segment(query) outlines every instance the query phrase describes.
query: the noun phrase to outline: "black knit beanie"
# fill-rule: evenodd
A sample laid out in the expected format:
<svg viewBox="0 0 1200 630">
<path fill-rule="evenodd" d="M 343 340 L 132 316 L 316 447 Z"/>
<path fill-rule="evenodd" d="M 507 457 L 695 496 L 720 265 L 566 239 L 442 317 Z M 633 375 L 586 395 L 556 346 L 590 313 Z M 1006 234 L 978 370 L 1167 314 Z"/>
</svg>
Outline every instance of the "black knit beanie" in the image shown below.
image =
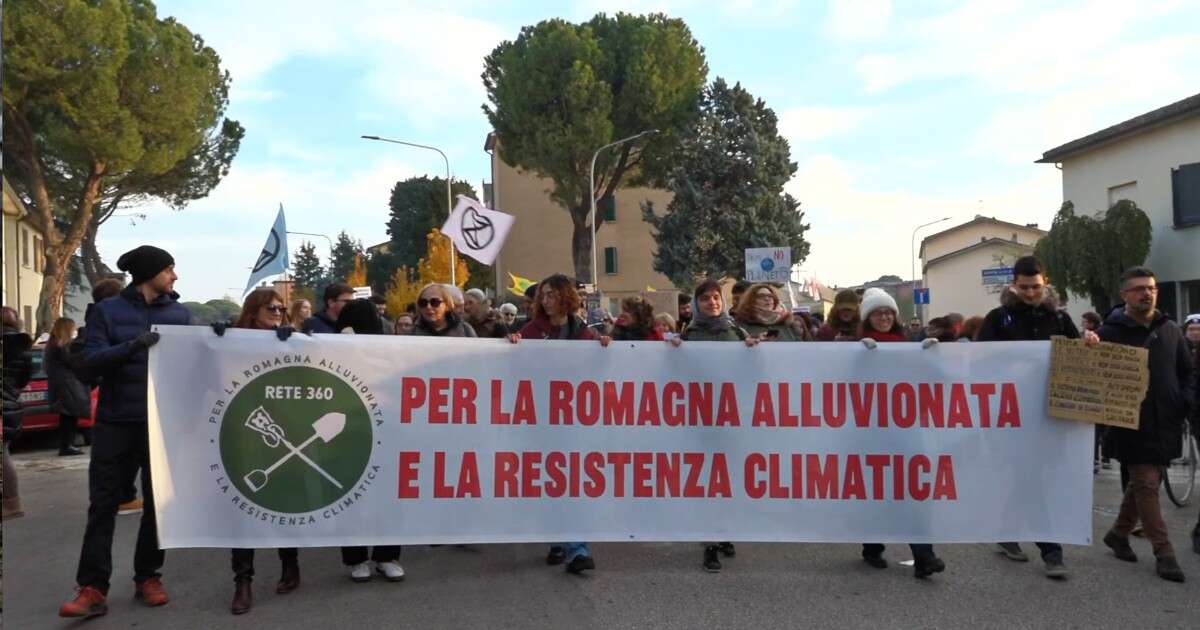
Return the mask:
<svg viewBox="0 0 1200 630">
<path fill-rule="evenodd" d="M 167 268 L 175 264 L 173 257 L 166 250 L 149 245 L 142 245 L 121 255 L 117 262 L 118 269 L 128 272 L 132 275 L 131 285 L 137 285 L 151 279 Z"/>
</svg>

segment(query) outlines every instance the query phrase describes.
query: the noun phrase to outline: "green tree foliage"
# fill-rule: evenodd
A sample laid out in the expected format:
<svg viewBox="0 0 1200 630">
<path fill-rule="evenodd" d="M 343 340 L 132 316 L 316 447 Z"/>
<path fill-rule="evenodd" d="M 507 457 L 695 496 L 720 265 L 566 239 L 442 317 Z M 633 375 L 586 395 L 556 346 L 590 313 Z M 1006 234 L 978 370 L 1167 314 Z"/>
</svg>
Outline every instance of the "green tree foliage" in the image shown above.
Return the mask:
<svg viewBox="0 0 1200 630">
<path fill-rule="evenodd" d="M 690 129 L 680 149 L 680 162 L 668 179 L 673 198 L 663 215 L 656 215 L 652 202 L 643 203 L 643 218 L 655 228 L 657 248 L 653 267 L 682 288 L 692 288 L 700 277 L 743 276 L 746 247 L 791 246 L 793 263 L 801 263 L 810 251 L 803 234 L 807 229 L 798 201 L 782 190 L 797 169 L 790 159 L 788 143 L 778 133 L 775 112 L 738 85 L 730 87 L 719 77 L 704 93 L 700 116 Z"/>
<path fill-rule="evenodd" d="M 190 311 L 194 324 L 207 325 L 221 320 L 218 315 L 216 309 L 205 304 L 198 302 L 191 301 L 189 302 L 182 302 L 182 305 Z"/>
<path fill-rule="evenodd" d="M 168 174 L 207 141 L 225 134 L 222 122 L 228 99 L 229 75 L 221 70 L 218 54 L 175 19 L 157 19 L 154 5 L 147 0 L 59 0 L 54 2 L 13 0 L 4 4 L 3 35 L 3 155 L 6 171 L 12 169 L 12 181 L 29 207 L 33 223 L 45 236 L 45 273 L 38 314 L 39 328 L 46 329 L 61 311 L 68 261 L 80 247 L 106 192 L 124 188 L 149 196 L 161 196 L 164 190 L 141 182 Z M 171 193 L 188 194 L 173 186 Z"/>
<path fill-rule="evenodd" d="M 1061 289 L 1066 289 L 1077 295 L 1087 296 L 1096 312 L 1105 313 L 1115 304 L 1119 303 L 1119 276 L 1130 267 L 1143 264 L 1150 251 L 1152 236 L 1152 227 L 1148 216 L 1132 201 L 1120 200 L 1106 211 L 1093 216 L 1076 214 L 1072 201 L 1065 201 L 1056 216 L 1048 234 L 1037 243 L 1035 253 L 1045 264 L 1050 282 Z"/>
<path fill-rule="evenodd" d="M 373 251 L 368 262 L 368 276 L 376 293 L 385 294 L 389 281 L 400 267 L 417 268 L 419 260 L 427 255 L 427 236 L 430 230 L 442 227 L 448 215 L 445 178 L 421 176 L 397 182 L 391 192 L 389 203 L 390 212 L 387 229 L 390 238 L 386 251 Z M 473 287 L 494 288 L 494 270 L 468 257 L 463 257 L 467 263 Z M 467 181 L 451 180 L 451 203 L 456 203 L 458 194 L 478 199 L 475 189 Z"/>
<path fill-rule="evenodd" d="M 352 238 L 343 230 L 338 236 L 333 247 L 329 268 L 329 276 L 330 282 L 344 282 L 354 273 L 357 257 L 363 254 L 364 249 L 361 241 Z"/>
<path fill-rule="evenodd" d="M 206 197 L 228 173 L 231 163 L 237 152 L 244 134 L 244 128 L 236 121 L 225 119 L 219 128 L 211 130 L 202 142 L 195 147 L 171 169 L 163 173 L 135 173 L 106 183 L 101 192 L 83 241 L 81 250 L 85 274 L 93 284 L 111 271 L 103 262 L 96 247 L 98 229 L 120 209 L 140 205 L 153 198 L 162 201 L 174 210 L 183 210 L 192 201 Z"/>
<path fill-rule="evenodd" d="M 292 273 L 296 289 L 307 289 L 315 292 L 318 288 L 324 286 L 326 275 L 315 247 L 312 243 L 304 241 L 296 252 L 292 261 Z"/>
<path fill-rule="evenodd" d="M 581 25 L 554 18 L 523 28 L 515 41 L 504 41 L 486 58 L 483 79 L 490 103 L 483 108 L 498 138 L 500 155 L 506 162 L 552 180 L 551 198 L 573 218 L 572 249 L 575 276 L 590 279 L 593 230 L 588 221 L 592 197 L 608 196 L 621 187 L 640 185 L 661 185 L 672 165 L 681 139 L 695 118 L 697 101 L 708 75 L 703 50 L 683 21 L 656 14 L 641 16 L 618 13 L 614 18 L 601 13 Z M 587 189 L 592 154 L 605 144 L 656 128 L 660 133 L 602 152 L 596 163 L 595 191 Z"/>
</svg>

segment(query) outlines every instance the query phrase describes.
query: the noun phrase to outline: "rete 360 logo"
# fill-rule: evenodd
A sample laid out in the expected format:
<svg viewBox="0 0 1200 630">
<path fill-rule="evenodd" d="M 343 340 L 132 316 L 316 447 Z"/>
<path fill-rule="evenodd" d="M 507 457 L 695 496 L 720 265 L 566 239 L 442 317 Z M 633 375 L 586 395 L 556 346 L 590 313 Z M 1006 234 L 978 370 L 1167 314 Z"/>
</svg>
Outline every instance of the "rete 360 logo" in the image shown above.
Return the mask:
<svg viewBox="0 0 1200 630">
<path fill-rule="evenodd" d="M 363 495 L 379 468 L 371 464 L 374 442 L 369 388 L 360 382 L 352 385 L 343 379 L 341 367 L 304 357 L 291 357 L 274 370 L 268 361 L 244 371 L 249 381 L 233 380 L 216 439 L 223 476 L 218 482 L 242 511 L 259 521 L 285 520 L 291 524 L 314 523 L 317 517 L 332 518 L 346 510 Z"/>
</svg>

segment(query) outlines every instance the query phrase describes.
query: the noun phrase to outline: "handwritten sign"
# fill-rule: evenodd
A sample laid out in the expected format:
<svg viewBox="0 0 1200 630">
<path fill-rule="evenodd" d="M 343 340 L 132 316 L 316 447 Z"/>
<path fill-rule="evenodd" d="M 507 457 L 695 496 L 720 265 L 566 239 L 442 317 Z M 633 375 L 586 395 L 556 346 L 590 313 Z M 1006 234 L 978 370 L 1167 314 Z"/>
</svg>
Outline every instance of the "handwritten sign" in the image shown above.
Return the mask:
<svg viewBox="0 0 1200 630">
<path fill-rule="evenodd" d="M 1144 348 L 1108 343 L 1089 348 L 1083 341 L 1056 336 L 1052 338 L 1050 372 L 1047 394 L 1047 413 L 1056 417 L 1132 429 L 1138 429 L 1140 406 L 1147 392 L 1149 382 L 1148 351 Z"/>
</svg>

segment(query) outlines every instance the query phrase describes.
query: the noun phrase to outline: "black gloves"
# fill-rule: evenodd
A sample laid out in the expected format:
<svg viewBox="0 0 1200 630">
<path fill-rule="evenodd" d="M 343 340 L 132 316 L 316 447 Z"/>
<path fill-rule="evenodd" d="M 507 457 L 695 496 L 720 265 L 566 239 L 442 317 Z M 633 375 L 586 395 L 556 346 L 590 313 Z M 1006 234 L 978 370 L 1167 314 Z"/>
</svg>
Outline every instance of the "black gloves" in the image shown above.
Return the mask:
<svg viewBox="0 0 1200 630">
<path fill-rule="evenodd" d="M 229 326 L 227 322 L 213 322 L 211 325 L 212 330 L 217 336 L 222 337 Z"/>
<path fill-rule="evenodd" d="M 147 349 L 156 344 L 160 338 L 160 334 L 156 332 L 144 332 L 133 340 L 133 344 L 140 349 Z"/>
<path fill-rule="evenodd" d="M 295 333 L 295 329 L 290 326 L 280 326 L 275 329 L 276 334 L 277 338 L 281 341 L 287 341 L 290 336 Z"/>
</svg>

